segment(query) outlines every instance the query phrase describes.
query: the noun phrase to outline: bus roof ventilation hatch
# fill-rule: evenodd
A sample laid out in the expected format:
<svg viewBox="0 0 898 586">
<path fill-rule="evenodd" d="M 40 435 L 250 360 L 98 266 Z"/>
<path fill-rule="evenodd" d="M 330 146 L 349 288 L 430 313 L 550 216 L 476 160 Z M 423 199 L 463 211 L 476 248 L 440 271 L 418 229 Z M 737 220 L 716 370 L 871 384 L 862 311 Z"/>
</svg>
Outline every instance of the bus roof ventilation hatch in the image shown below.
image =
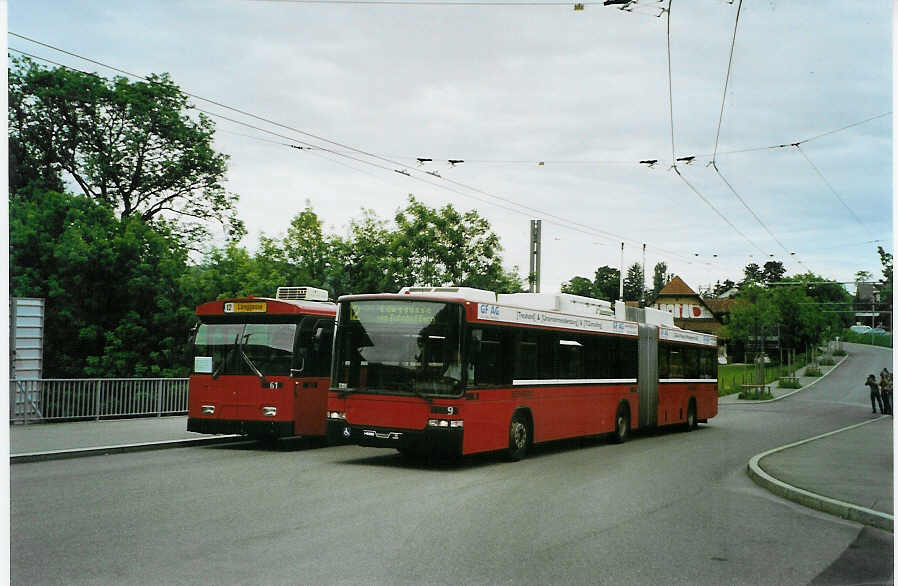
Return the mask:
<svg viewBox="0 0 898 586">
<path fill-rule="evenodd" d="M 328 301 L 328 291 L 312 287 L 277 287 L 276 299 L 281 300 L 326 301 Z"/>
<path fill-rule="evenodd" d="M 496 303 L 496 294 L 491 291 L 467 287 L 446 287 L 404 287 L 400 289 L 399 294 L 408 295 L 422 295 L 442 297 L 462 298 L 467 301 L 489 303 Z"/>
<path fill-rule="evenodd" d="M 505 303 L 519 307 L 547 311 L 555 311 L 588 317 L 614 317 L 614 312 L 611 305 L 608 301 L 570 294 L 560 293 L 515 293 L 513 294 L 500 294 L 498 298 L 500 303 Z"/>
</svg>

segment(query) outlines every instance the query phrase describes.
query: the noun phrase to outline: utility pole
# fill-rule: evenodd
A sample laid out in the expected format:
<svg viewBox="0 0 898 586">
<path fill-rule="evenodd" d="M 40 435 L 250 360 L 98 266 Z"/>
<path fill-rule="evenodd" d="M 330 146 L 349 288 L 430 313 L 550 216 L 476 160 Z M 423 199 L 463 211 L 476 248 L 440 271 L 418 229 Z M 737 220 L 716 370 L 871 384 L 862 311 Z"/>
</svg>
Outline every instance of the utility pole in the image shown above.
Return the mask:
<svg viewBox="0 0 898 586">
<path fill-rule="evenodd" d="M 530 266 L 529 281 L 531 293 L 540 293 L 540 267 L 541 245 L 541 220 L 531 220 L 530 225 Z"/>
</svg>

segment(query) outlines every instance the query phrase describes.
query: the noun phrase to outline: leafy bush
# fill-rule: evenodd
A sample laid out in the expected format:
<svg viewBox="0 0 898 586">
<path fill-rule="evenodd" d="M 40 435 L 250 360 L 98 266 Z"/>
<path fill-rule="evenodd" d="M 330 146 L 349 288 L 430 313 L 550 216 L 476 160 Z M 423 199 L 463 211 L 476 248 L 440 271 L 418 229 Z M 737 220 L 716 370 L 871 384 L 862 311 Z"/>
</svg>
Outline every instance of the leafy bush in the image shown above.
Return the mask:
<svg viewBox="0 0 898 586">
<path fill-rule="evenodd" d="M 822 375 L 822 371 L 817 367 L 812 365 L 807 367 L 804 373 L 804 376 L 818 377 Z"/>
<path fill-rule="evenodd" d="M 801 388 L 801 383 L 796 379 L 789 378 L 787 379 L 782 379 L 778 381 L 778 388 L 795 389 Z"/>
<path fill-rule="evenodd" d="M 820 365 L 825 366 L 831 366 L 835 365 L 835 360 L 829 357 L 823 357 L 819 362 Z"/>
<path fill-rule="evenodd" d="M 841 357 L 847 355 L 847 351 L 840 349 L 838 349 L 832 352 L 833 356 L 837 356 Z"/>
</svg>

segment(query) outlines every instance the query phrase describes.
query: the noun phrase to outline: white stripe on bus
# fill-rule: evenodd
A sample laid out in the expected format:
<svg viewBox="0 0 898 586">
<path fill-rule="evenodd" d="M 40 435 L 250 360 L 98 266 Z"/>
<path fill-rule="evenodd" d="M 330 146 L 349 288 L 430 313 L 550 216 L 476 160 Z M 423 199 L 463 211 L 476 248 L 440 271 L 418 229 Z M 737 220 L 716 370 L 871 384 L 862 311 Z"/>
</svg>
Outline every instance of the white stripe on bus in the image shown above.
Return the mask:
<svg viewBox="0 0 898 586">
<path fill-rule="evenodd" d="M 513 385 L 517 386 L 534 385 L 580 384 L 635 384 L 638 380 L 633 378 L 631 379 L 517 379 L 513 380 Z"/>
<path fill-rule="evenodd" d="M 717 383 L 717 379 L 692 379 L 679 378 L 675 379 L 659 379 L 659 383 Z"/>
</svg>

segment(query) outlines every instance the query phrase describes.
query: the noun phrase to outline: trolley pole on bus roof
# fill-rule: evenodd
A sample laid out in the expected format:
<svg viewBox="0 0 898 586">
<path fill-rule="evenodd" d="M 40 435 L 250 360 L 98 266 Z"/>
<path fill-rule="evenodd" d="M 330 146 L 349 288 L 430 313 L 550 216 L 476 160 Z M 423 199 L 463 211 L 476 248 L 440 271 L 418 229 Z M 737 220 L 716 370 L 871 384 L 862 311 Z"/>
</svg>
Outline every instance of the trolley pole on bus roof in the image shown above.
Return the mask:
<svg viewBox="0 0 898 586">
<path fill-rule="evenodd" d="M 541 220 L 531 220 L 530 225 L 530 271 L 528 279 L 531 293 L 540 293 L 540 267 L 541 245 Z"/>
<path fill-rule="evenodd" d="M 646 301 L 647 303 L 646 294 L 646 274 L 645 270 L 646 258 L 646 245 L 647 244 L 643 243 L 642 248 L 642 274 L 643 278 L 642 287 L 642 308 L 646 307 Z"/>
<path fill-rule="evenodd" d="M 621 242 L 621 257 L 619 275 L 619 298 L 622 302 L 623 300 L 624 270 L 624 242 Z"/>
</svg>

